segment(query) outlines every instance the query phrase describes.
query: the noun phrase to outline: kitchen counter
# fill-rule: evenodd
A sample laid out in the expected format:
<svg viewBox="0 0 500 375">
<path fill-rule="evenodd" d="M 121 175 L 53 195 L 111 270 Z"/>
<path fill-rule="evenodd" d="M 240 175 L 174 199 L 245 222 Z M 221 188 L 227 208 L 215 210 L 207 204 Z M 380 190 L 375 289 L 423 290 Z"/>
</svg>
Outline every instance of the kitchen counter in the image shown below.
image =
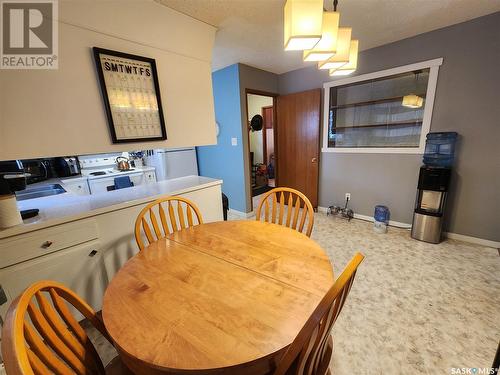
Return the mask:
<svg viewBox="0 0 500 375">
<path fill-rule="evenodd" d="M 32 231 L 101 214 L 108 212 L 146 203 L 165 195 L 177 195 L 206 188 L 211 186 L 223 184 L 221 180 L 198 176 L 188 176 L 179 178 L 157 182 L 129 188 L 83 196 L 68 192 L 63 194 L 17 202 L 20 210 L 36 208 L 40 210 L 39 215 L 33 218 L 25 220 L 23 224 L 6 229 L 0 230 L 0 239 Z"/>
</svg>

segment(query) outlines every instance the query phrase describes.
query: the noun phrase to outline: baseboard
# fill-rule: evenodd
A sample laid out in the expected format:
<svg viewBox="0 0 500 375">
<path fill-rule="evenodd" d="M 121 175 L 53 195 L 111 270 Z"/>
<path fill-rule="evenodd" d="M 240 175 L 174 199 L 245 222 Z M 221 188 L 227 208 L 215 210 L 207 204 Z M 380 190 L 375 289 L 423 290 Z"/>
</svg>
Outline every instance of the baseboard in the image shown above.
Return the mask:
<svg viewBox="0 0 500 375">
<path fill-rule="evenodd" d="M 454 233 L 448 232 L 444 232 L 443 235 L 447 238 L 461 241 L 474 244 L 495 248 L 500 248 L 500 242 L 485 239 Z M 394 221 L 389 221 L 389 225 L 405 229 L 411 229 L 411 224 Z M 354 218 L 372 222 L 374 221 L 374 218 L 368 216 L 354 213 Z M 318 212 L 327 213 L 328 207 L 318 207 Z"/>
<path fill-rule="evenodd" d="M 484 239 L 479 238 L 455 233 L 448 232 L 444 232 L 443 235 L 447 238 L 461 241 L 480 245 L 495 248 L 500 248 L 500 242 Z"/>
<path fill-rule="evenodd" d="M 392 226 L 397 227 L 403 229 L 411 229 L 412 225 L 408 223 L 406 223 L 390 220 L 389 222 L 389 226 Z M 354 216 L 354 218 L 371 222 L 374 222 L 374 218 L 369 216 L 355 213 Z"/>
<path fill-rule="evenodd" d="M 394 221 L 390 220 L 388 225 L 404 229 L 411 229 L 411 224 Z M 355 219 L 358 219 L 371 222 L 374 222 L 374 218 L 369 216 L 355 213 L 354 216 Z M 326 207 L 322 207 L 318 206 L 318 212 L 328 213 L 327 212 L 328 208 Z"/>
<path fill-rule="evenodd" d="M 230 214 L 241 217 L 245 218 L 249 218 L 255 215 L 255 213 L 256 212 L 252 211 L 248 213 L 243 212 L 236 210 L 230 208 L 229 211 Z"/>
</svg>

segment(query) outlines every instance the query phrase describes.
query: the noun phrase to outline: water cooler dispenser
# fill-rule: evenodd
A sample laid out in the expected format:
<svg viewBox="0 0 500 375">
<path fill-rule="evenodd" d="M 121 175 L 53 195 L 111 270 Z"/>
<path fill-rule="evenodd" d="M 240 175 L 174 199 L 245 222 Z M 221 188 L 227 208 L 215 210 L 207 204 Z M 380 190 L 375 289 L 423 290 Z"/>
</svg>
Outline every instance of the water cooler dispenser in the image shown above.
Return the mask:
<svg viewBox="0 0 500 375">
<path fill-rule="evenodd" d="M 415 239 L 431 243 L 439 243 L 441 240 L 442 224 L 445 205 L 448 192 L 451 173 L 451 168 L 422 166 L 420 169 L 415 206 L 411 236 Z"/>
<path fill-rule="evenodd" d="M 452 167 L 454 163 L 455 153 L 455 146 L 458 135 L 456 132 L 434 132 L 427 134 L 425 152 L 423 158 L 424 165 L 420 169 L 418 182 L 411 237 L 415 239 L 431 243 L 437 243 L 441 242 L 441 237 L 444 213 L 447 195 L 449 190 Z"/>
</svg>

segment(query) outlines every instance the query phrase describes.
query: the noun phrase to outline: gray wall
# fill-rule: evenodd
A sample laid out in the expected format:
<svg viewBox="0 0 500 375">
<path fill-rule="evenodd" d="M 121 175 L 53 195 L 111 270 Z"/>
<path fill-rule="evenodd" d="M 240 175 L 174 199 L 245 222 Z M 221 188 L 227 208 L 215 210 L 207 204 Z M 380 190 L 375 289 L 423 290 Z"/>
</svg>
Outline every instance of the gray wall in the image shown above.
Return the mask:
<svg viewBox="0 0 500 375">
<path fill-rule="evenodd" d="M 241 108 L 242 137 L 244 158 L 245 174 L 245 190 L 247 199 L 246 206 L 246 212 L 250 212 L 252 209 L 250 185 L 250 171 L 249 148 L 248 134 L 247 106 L 245 90 L 250 89 L 268 92 L 269 93 L 278 93 L 278 75 L 243 64 L 238 64 L 239 70 L 239 77 Z"/>
<path fill-rule="evenodd" d="M 455 168 L 448 208 L 446 231 L 500 242 L 500 12 L 459 24 L 386 45 L 361 52 L 359 56 L 357 75 L 441 57 L 445 59 L 440 69 L 431 127 L 431 131 L 457 131 L 460 135 Z M 322 153 L 320 175 L 319 205 L 323 206 L 343 202 L 345 192 L 351 192 L 352 207 L 357 213 L 372 216 L 375 204 L 385 204 L 389 206 L 392 220 L 411 223 L 419 167 L 421 163 L 421 155 L 376 154 L 352 154 Z M 319 71 L 314 66 L 279 75 L 279 94 L 293 93 L 320 87 L 330 79 L 327 72 Z"/>
</svg>

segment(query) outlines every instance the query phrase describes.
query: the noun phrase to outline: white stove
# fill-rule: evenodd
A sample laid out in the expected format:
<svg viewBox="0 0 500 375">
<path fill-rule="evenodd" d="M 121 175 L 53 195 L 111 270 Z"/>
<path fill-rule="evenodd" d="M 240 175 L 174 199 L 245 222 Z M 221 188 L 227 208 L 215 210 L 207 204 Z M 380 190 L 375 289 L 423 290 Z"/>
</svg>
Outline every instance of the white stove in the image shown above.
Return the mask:
<svg viewBox="0 0 500 375">
<path fill-rule="evenodd" d="M 89 180 L 94 179 L 116 177 L 119 175 L 127 175 L 135 173 L 142 173 L 142 171 L 134 168 L 127 170 L 122 171 L 112 168 L 91 168 L 87 169 L 82 169 L 81 174 L 89 179 Z"/>
<path fill-rule="evenodd" d="M 123 171 L 116 169 L 116 156 L 98 156 L 82 157 L 80 160 L 81 172 L 82 176 L 87 177 L 91 194 L 110 191 L 114 190 L 115 186 L 115 178 L 122 176 L 129 176 L 133 186 L 138 186 L 147 183 L 155 182 L 156 178 L 154 168 L 131 168 Z"/>
</svg>

